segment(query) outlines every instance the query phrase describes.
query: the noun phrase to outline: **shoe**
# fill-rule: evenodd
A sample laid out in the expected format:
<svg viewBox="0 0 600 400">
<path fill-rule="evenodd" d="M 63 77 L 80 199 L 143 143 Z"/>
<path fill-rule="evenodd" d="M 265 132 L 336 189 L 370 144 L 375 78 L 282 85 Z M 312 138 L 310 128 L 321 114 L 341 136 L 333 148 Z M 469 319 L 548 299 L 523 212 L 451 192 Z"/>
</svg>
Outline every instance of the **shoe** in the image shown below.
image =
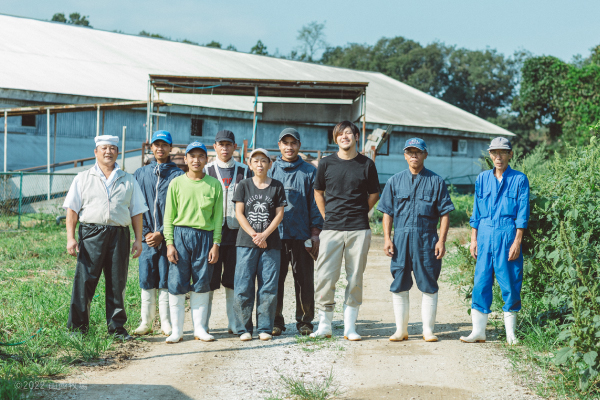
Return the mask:
<svg viewBox="0 0 600 400">
<path fill-rule="evenodd" d="M 389 339 L 390 341 L 397 342 L 409 339 L 408 330 L 409 314 L 410 308 L 409 291 L 404 291 L 399 293 L 392 293 L 392 300 L 397 330 Z"/>
<path fill-rule="evenodd" d="M 488 319 L 488 314 L 485 314 L 475 309 L 471 309 L 471 312 L 473 328 L 472 332 L 468 337 L 461 336 L 460 339 L 462 342 L 469 343 L 484 343 L 486 339 L 485 331 Z"/>
<path fill-rule="evenodd" d="M 169 306 L 169 296 L 168 289 L 158 289 L 158 296 L 159 314 L 161 326 L 161 330 L 164 335 L 169 336 L 171 335 L 172 331 Z"/>
<path fill-rule="evenodd" d="M 166 343 L 175 343 L 179 342 L 183 340 L 183 330 L 185 315 L 185 295 L 173 295 L 169 293 L 169 300 L 170 314 L 172 326 L 172 334 L 165 339 Z"/>
<path fill-rule="evenodd" d="M 357 320 L 359 309 L 359 307 L 353 307 L 345 305 L 344 310 L 344 339 L 351 341 L 361 341 L 361 336 L 356 332 L 355 325 Z"/>
<path fill-rule="evenodd" d="M 318 314 L 319 318 L 319 323 L 318 328 L 316 332 L 310 334 L 310 338 L 315 338 L 322 337 L 331 338 L 332 334 L 332 325 L 331 325 L 333 317 L 333 311 L 325 311 L 319 310 Z"/>
<path fill-rule="evenodd" d="M 252 340 L 252 334 L 248 332 L 245 332 L 247 333 L 243 333 L 240 337 L 240 340 L 243 341 L 248 341 Z"/>
<path fill-rule="evenodd" d="M 282 329 L 279 327 L 273 327 L 272 332 L 272 336 L 280 336 L 282 333 Z"/>
<path fill-rule="evenodd" d="M 506 328 L 507 343 L 510 345 L 515 345 L 519 343 L 517 337 L 516 339 L 515 330 L 517 319 L 517 312 L 504 312 L 505 330 Z"/>
<path fill-rule="evenodd" d="M 264 332 L 260 333 L 259 334 L 259 339 L 262 341 L 267 341 L 272 339 L 272 335 Z"/>
<path fill-rule="evenodd" d="M 228 321 L 228 333 L 233 334 L 237 334 L 238 331 L 235 317 L 234 304 L 234 290 L 229 288 L 225 288 L 226 302 L 226 310 Z"/>
<path fill-rule="evenodd" d="M 202 293 L 190 292 L 190 305 L 193 325 L 194 327 L 194 339 L 209 342 L 214 341 L 214 337 L 207 332 L 208 318 L 210 299 L 210 293 Z"/>
<path fill-rule="evenodd" d="M 423 339 L 427 342 L 437 342 L 438 340 L 437 336 L 434 335 L 434 331 L 436 315 L 437 311 L 438 293 L 437 292 L 433 294 L 425 293 L 422 294 L 422 311 Z"/>
<path fill-rule="evenodd" d="M 312 329 L 308 326 L 301 326 L 298 331 L 299 331 L 300 335 L 304 336 L 309 335 L 313 333 L 313 329 Z"/>
<path fill-rule="evenodd" d="M 133 332 L 136 335 L 144 335 L 152 332 L 152 327 L 156 312 L 156 289 L 141 289 L 141 323 L 139 327 Z"/>
<path fill-rule="evenodd" d="M 126 332 L 122 332 L 124 333 L 117 333 L 113 334 L 114 338 L 119 339 L 123 341 L 130 341 L 134 340 L 134 338 Z"/>
</svg>

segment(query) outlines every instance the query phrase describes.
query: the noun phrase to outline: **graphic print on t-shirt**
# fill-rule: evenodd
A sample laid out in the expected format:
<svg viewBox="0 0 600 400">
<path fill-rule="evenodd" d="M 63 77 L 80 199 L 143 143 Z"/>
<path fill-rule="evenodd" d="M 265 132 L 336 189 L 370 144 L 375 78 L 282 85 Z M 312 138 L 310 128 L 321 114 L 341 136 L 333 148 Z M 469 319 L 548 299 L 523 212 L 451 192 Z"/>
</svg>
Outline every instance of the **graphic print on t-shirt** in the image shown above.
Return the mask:
<svg viewBox="0 0 600 400">
<path fill-rule="evenodd" d="M 267 229 L 271 222 L 269 214 L 269 207 L 273 207 L 273 200 L 269 196 L 259 195 L 254 195 L 248 199 L 245 206 L 248 208 L 248 221 L 254 230 L 258 232 L 261 232 Z"/>
</svg>

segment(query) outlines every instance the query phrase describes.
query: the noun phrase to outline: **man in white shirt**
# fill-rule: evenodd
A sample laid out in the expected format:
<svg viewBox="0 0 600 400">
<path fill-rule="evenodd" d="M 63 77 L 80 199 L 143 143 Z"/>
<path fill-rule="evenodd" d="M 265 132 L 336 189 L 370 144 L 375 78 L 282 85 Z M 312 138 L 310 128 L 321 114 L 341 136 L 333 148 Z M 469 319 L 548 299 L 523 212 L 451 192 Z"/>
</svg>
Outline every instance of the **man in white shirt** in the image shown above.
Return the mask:
<svg viewBox="0 0 600 400">
<path fill-rule="evenodd" d="M 109 333 L 123 340 L 131 339 L 124 326 L 127 319 L 124 303 L 124 297 L 129 261 L 130 240 L 129 225 L 134 227 L 135 241 L 131 249 L 134 259 L 140 256 L 142 248 L 142 214 L 148 210 L 139 185 L 132 175 L 122 171 L 116 163 L 118 152 L 118 136 L 103 135 L 95 138 L 96 146 L 94 151 L 97 162 L 92 168 L 78 174 L 72 183 L 63 205 L 67 213 L 67 252 L 77 259 L 69 316 L 67 325 L 70 330 L 86 333 L 89 327 L 90 306 L 101 272 L 105 273 L 106 299 L 106 317 Z M 80 221 L 78 234 L 79 240 L 75 240 L 75 227 Z"/>
</svg>

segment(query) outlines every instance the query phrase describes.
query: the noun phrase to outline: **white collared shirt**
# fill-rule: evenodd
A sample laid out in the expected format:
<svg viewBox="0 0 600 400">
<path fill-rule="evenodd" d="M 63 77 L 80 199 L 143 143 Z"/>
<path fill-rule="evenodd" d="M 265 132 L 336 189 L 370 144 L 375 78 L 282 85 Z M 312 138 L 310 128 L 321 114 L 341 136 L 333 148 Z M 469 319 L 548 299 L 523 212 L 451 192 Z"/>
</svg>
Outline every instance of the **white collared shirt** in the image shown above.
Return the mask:
<svg viewBox="0 0 600 400">
<path fill-rule="evenodd" d="M 79 176 L 76 176 L 71 185 L 63 204 L 63 208 L 73 210 L 78 214 L 82 207 L 82 200 L 81 187 L 79 184 Z M 142 213 L 148 210 L 148 207 L 146 206 L 142 192 L 138 182 L 134 180 L 134 189 L 129 207 L 131 217 Z M 110 197 L 110 190 L 117 177 L 117 172 L 120 168 L 117 163 L 107 179 L 104 174 L 96 163 L 93 167 L 98 173 L 102 181 L 105 185 L 108 196 Z"/>
</svg>

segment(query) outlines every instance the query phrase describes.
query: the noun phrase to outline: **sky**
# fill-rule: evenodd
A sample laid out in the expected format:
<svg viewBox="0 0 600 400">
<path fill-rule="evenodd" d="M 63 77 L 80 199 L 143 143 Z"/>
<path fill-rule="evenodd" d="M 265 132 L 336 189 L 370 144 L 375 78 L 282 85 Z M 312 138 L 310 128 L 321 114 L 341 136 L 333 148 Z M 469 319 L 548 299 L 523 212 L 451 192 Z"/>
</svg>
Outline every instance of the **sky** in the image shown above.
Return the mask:
<svg viewBox="0 0 600 400">
<path fill-rule="evenodd" d="M 600 44 L 600 1 L 514 0 L 386 0 L 357 1 L 353 0 L 305 0 L 292 2 L 265 0 L 252 1 L 236 0 L 108 0 L 94 1 L 54 0 L 0 0 L 0 13 L 45 20 L 50 20 L 53 14 L 77 12 L 88 17 L 92 26 L 98 29 L 136 34 L 143 30 L 179 40 L 187 39 L 202 44 L 215 40 L 226 46 L 232 44 L 240 51 L 248 52 L 259 39 L 265 44 L 269 53 L 287 54 L 299 48 L 298 29 L 312 21 L 325 23 L 325 39 L 330 46 L 342 46 L 348 43 L 364 43 L 373 44 L 382 37 L 402 36 L 425 44 L 437 41 L 473 50 L 491 47 L 508 56 L 519 50 L 527 50 L 536 55 L 552 55 L 569 62 L 577 54 L 588 56 L 591 48 Z"/>
</svg>

